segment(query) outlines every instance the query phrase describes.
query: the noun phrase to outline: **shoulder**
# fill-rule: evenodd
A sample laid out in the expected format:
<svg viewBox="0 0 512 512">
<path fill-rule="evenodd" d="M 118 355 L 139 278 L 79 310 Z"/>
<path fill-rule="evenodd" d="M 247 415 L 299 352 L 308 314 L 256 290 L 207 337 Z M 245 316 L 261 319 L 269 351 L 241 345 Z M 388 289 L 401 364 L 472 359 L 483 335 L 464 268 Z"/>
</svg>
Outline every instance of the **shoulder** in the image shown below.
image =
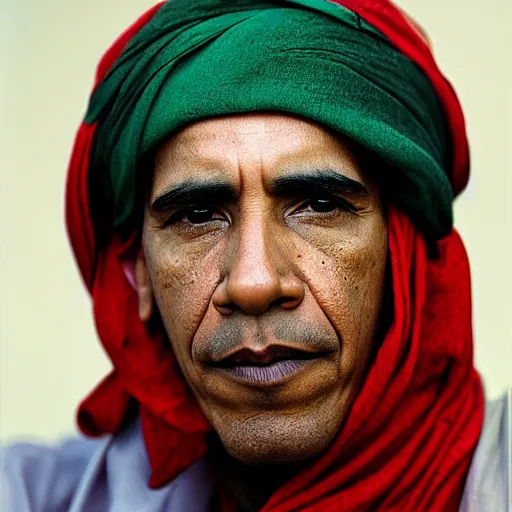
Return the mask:
<svg viewBox="0 0 512 512">
<path fill-rule="evenodd" d="M 92 458 L 105 443 L 105 439 L 95 440 L 77 437 L 52 446 L 29 443 L 18 443 L 7 446 L 2 449 L 1 465 L 1 491 L 3 510 L 21 512 L 27 511 L 60 510 L 67 510 L 76 488 Z"/>
<path fill-rule="evenodd" d="M 80 438 L 70 440 L 55 446 L 44 446 L 24 443 L 10 446 L 5 449 L 2 458 L 2 472 L 4 489 L 0 489 L 0 510 L 8 512 L 103 512 L 109 510 L 134 510 L 186 512 L 199 512 L 208 510 L 213 490 L 213 481 L 209 465 L 205 457 L 201 458 L 161 489 L 149 489 L 148 482 L 151 471 L 139 421 L 135 421 L 118 434 L 99 440 L 91 440 Z"/>
<path fill-rule="evenodd" d="M 487 510 L 504 511 L 508 510 L 508 502 L 512 497 L 510 488 L 512 479 L 509 454 L 511 446 L 512 430 L 511 412 L 512 406 L 512 388 L 497 400 L 486 402 L 484 422 L 479 442 L 475 451 L 468 475 L 460 512 L 471 512 L 481 510 Z"/>
</svg>

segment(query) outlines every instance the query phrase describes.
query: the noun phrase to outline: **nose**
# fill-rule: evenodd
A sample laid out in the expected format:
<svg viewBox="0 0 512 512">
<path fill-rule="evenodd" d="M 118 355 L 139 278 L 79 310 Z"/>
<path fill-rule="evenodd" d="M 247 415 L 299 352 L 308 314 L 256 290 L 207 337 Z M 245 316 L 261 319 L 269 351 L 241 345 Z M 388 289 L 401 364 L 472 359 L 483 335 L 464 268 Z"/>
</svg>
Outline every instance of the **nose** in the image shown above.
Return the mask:
<svg viewBox="0 0 512 512">
<path fill-rule="evenodd" d="M 241 311 L 247 314 L 256 315 L 261 314 L 275 306 L 285 309 L 292 309 L 297 307 L 302 301 L 304 297 L 304 282 L 294 273 L 288 260 L 289 256 L 279 245 L 278 235 L 272 233 L 270 228 L 265 226 L 263 221 L 254 219 L 250 225 L 242 226 L 238 232 L 237 241 L 232 251 L 232 256 L 227 255 L 227 272 L 225 277 L 216 289 L 212 298 L 214 307 L 222 314 L 229 314 L 235 311 Z"/>
</svg>

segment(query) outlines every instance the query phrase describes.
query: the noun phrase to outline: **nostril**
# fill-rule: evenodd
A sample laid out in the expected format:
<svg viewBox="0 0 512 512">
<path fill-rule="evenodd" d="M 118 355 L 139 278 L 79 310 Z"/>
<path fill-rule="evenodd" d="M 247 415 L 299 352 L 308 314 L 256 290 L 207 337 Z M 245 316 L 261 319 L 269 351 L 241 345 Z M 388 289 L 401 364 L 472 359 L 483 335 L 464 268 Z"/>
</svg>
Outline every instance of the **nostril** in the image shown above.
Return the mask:
<svg viewBox="0 0 512 512">
<path fill-rule="evenodd" d="M 226 316 L 231 315 L 231 314 L 240 309 L 234 304 L 229 304 L 227 305 L 215 305 L 216 310 L 222 315 Z"/>
<path fill-rule="evenodd" d="M 300 297 L 282 297 L 273 302 L 275 305 L 285 309 L 293 309 L 300 305 L 300 304 L 302 300 Z"/>
<path fill-rule="evenodd" d="M 229 295 L 227 281 L 226 279 L 223 279 L 218 285 L 213 294 L 212 298 L 212 302 L 215 309 L 222 315 L 229 315 L 238 310 L 239 308 Z"/>
<path fill-rule="evenodd" d="M 230 301 L 226 301 L 226 302 L 221 304 L 217 303 L 214 302 L 214 306 L 217 311 L 222 315 L 231 315 L 232 313 L 239 312 L 243 312 L 243 308 L 242 308 L 234 302 Z"/>
</svg>

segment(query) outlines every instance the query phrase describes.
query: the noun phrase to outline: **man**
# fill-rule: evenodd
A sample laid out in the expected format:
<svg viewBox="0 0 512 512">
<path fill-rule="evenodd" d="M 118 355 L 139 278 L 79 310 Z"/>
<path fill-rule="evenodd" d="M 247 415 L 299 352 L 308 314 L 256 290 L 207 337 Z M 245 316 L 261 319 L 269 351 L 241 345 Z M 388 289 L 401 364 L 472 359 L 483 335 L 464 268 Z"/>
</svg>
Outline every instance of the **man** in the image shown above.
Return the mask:
<svg viewBox="0 0 512 512">
<path fill-rule="evenodd" d="M 7 459 L 7 490 L 14 510 L 188 510 L 287 511 L 296 510 L 391 511 L 505 510 L 507 497 L 505 466 L 506 400 L 485 409 L 481 384 L 473 365 L 469 273 L 464 247 L 452 227 L 451 200 L 464 188 L 468 175 L 468 153 L 462 113 L 455 95 L 438 70 L 423 38 L 409 21 L 388 1 L 313 0 L 265 1 L 174 0 L 152 8 L 116 42 L 102 59 L 86 118 L 79 131 L 68 174 L 67 215 L 70 238 L 84 281 L 91 292 L 98 333 L 115 369 L 79 407 L 79 427 L 90 436 L 112 435 L 98 441 L 76 440 L 52 450 L 15 446 Z M 496 471 L 482 474 L 483 462 Z"/>
</svg>

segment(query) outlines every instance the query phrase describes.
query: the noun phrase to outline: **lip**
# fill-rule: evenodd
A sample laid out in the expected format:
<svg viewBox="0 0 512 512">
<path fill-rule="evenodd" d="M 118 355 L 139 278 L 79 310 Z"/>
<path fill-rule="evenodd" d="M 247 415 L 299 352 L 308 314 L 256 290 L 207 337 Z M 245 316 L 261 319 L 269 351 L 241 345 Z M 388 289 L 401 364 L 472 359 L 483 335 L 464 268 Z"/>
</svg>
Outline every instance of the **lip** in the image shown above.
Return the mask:
<svg viewBox="0 0 512 512">
<path fill-rule="evenodd" d="M 276 384 L 289 379 L 305 367 L 326 356 L 327 352 L 315 352 L 279 345 L 271 345 L 262 350 L 254 350 L 247 348 L 242 348 L 218 361 L 210 363 L 210 366 L 235 380 L 249 384 L 263 385 Z"/>
<path fill-rule="evenodd" d="M 268 365 L 237 365 L 226 367 L 222 367 L 219 369 L 237 380 L 255 384 L 274 384 L 279 383 L 295 374 L 305 367 L 317 359 L 289 359 L 287 360 L 281 360 Z"/>
<path fill-rule="evenodd" d="M 288 347 L 290 346 L 272 344 L 262 349 L 255 349 L 244 347 L 228 354 L 218 361 L 211 361 L 210 365 L 219 367 L 246 366 L 267 366 L 282 360 L 298 360 L 315 359 L 326 354 L 323 352 L 312 352 L 302 348 Z"/>
</svg>

